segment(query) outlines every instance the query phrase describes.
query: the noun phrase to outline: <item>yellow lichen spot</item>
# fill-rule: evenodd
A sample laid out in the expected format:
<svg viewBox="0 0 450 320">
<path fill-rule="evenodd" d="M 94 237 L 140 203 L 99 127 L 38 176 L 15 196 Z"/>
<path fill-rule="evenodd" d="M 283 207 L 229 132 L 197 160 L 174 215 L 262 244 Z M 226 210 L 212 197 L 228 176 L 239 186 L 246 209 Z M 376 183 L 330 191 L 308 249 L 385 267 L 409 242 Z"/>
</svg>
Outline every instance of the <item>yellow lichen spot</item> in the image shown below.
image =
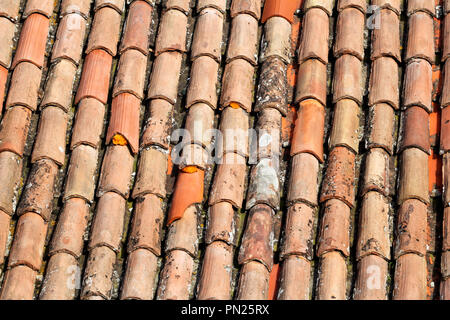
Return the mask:
<svg viewBox="0 0 450 320">
<path fill-rule="evenodd" d="M 188 166 L 182 169 L 182 171 L 186 173 L 194 173 L 198 171 L 198 168 L 195 166 Z"/>
<path fill-rule="evenodd" d="M 114 145 L 118 145 L 123 146 L 127 145 L 127 141 L 121 134 L 117 134 L 113 136 L 112 141 Z"/>
<path fill-rule="evenodd" d="M 239 104 L 235 102 L 231 102 L 230 105 L 231 108 L 235 109 L 239 109 L 240 107 L 240 105 Z"/>
</svg>

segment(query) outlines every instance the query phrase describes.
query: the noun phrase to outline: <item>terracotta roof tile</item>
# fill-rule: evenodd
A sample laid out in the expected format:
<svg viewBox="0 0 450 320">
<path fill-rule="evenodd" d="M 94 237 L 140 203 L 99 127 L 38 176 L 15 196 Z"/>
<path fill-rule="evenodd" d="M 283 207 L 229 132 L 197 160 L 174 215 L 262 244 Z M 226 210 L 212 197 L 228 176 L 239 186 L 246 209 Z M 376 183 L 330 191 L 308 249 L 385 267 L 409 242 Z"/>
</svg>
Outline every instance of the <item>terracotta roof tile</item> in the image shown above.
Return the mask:
<svg viewBox="0 0 450 320">
<path fill-rule="evenodd" d="M 280 206 L 280 187 L 279 166 L 278 159 L 271 159 L 265 158 L 260 160 L 252 169 L 250 173 L 250 181 L 248 185 L 246 207 L 248 211 L 254 206 L 258 204 L 264 204 L 271 207 L 275 210 L 279 210 Z"/>
<path fill-rule="evenodd" d="M 51 60 L 53 62 L 58 59 L 68 59 L 72 61 L 76 64 L 80 63 L 86 29 L 86 22 L 80 15 L 75 13 L 66 15 L 61 19 L 56 36 L 52 52 Z"/>
<path fill-rule="evenodd" d="M 420 149 L 430 155 L 430 140 L 429 119 L 429 115 L 423 108 L 417 107 L 412 106 L 405 110 L 403 114 L 403 129 L 400 150 L 402 150 L 406 148 L 415 147 Z"/>
<path fill-rule="evenodd" d="M 450 105 L 450 77 L 445 76 L 444 79 L 442 91 L 441 102 L 441 107 L 443 108 L 449 105 Z M 450 74 L 450 60 L 449 60 L 445 62 L 444 73 L 446 74 Z"/>
<path fill-rule="evenodd" d="M 90 251 L 83 277 L 81 295 L 81 299 L 86 299 L 90 296 L 98 295 L 104 299 L 109 299 L 111 292 L 113 269 L 116 258 L 116 253 L 107 247 L 103 246 L 94 248 Z"/>
<path fill-rule="evenodd" d="M 64 111 L 57 107 L 46 107 L 41 113 L 38 130 L 34 145 L 31 161 L 33 163 L 42 159 L 50 159 L 60 166 L 64 165 L 65 157 L 66 135 L 68 119 L 68 115 Z"/>
<path fill-rule="evenodd" d="M 311 260 L 314 258 L 313 245 L 315 226 L 314 221 L 316 216 L 317 210 L 303 203 L 297 203 L 288 208 L 287 213 L 285 231 L 285 235 L 280 253 L 282 258 L 285 259 L 293 255 L 301 256 L 305 259 Z"/>
<path fill-rule="evenodd" d="M 198 210 L 195 206 L 191 206 L 187 208 L 182 218 L 175 221 L 171 224 L 168 230 L 166 245 L 165 249 L 166 253 L 170 251 L 181 250 L 186 252 L 194 258 L 197 256 L 198 244 L 197 238 L 198 240 L 197 220 Z"/>
<path fill-rule="evenodd" d="M 181 250 L 175 250 L 168 253 L 164 267 L 160 275 L 160 280 L 158 288 L 157 297 L 158 300 L 185 300 L 189 298 L 189 286 L 191 283 L 191 278 L 194 267 L 194 260 L 189 254 Z"/>
<path fill-rule="evenodd" d="M 255 206 L 250 210 L 246 228 L 240 248 L 238 259 L 238 264 L 244 264 L 250 261 L 257 261 L 261 263 L 270 271 L 273 265 L 273 249 L 270 240 L 270 235 L 273 231 L 273 217 L 272 219 L 273 212 L 271 208 L 266 205 L 260 204 Z"/>
<path fill-rule="evenodd" d="M 387 8 L 391 10 L 397 14 L 398 15 L 400 15 L 401 7 L 401 0 L 374 0 L 371 5 L 375 5 L 383 9 L 383 8 Z"/>
<path fill-rule="evenodd" d="M 277 56 L 270 59 L 267 59 L 263 62 L 260 73 L 260 79 L 257 92 L 256 99 L 255 111 L 259 112 L 268 108 L 274 108 L 284 115 L 287 114 L 287 71 L 285 64 Z"/>
<path fill-rule="evenodd" d="M 5 276 L 3 283 L 0 299 L 5 300 L 32 300 L 34 292 L 37 272 L 26 266 L 20 265 L 6 271 Z"/>
<path fill-rule="evenodd" d="M 326 106 L 327 84 L 327 78 L 326 65 L 320 61 L 316 59 L 310 59 L 301 63 L 298 70 L 298 78 L 296 90 L 296 95 L 295 102 L 298 103 L 306 99 L 310 99 L 312 98 L 317 100 L 324 106 Z"/>
<path fill-rule="evenodd" d="M 334 1 L 324 0 L 307 0 L 304 2 L 303 11 L 307 11 L 314 8 L 319 8 L 325 12 L 331 17 L 334 6 Z"/>
<path fill-rule="evenodd" d="M 21 2 L 20 0 L 0 0 L 0 16 L 4 16 L 9 18 L 15 21 L 19 18 L 19 14 Z"/>
<path fill-rule="evenodd" d="M 0 27 L 2 31 L 0 35 L 0 42 L 2 45 L 0 51 L 0 64 L 2 67 L 9 68 L 11 64 L 12 54 L 14 43 L 14 36 L 16 32 L 16 25 L 8 19 L 0 17 Z"/>
<path fill-rule="evenodd" d="M 393 295 L 393 300 L 425 300 L 426 294 L 426 286 L 427 270 L 425 257 L 422 257 L 415 254 L 405 254 L 397 259 L 395 270 L 395 281 Z"/>
<path fill-rule="evenodd" d="M 265 60 L 273 57 L 277 57 L 283 60 L 284 63 L 290 63 L 292 55 L 291 40 L 290 36 L 291 32 L 291 24 L 284 19 L 279 17 L 273 17 L 266 22 L 264 30 L 265 30 L 263 47 L 264 49 L 261 53 L 261 61 L 265 61 Z"/>
<path fill-rule="evenodd" d="M 75 273 L 79 268 L 77 260 L 72 255 L 64 253 L 60 253 L 51 257 L 48 262 L 46 276 L 41 288 L 41 291 L 39 297 L 40 300 L 73 300 L 75 297 L 75 288 L 77 284 L 75 279 L 73 285 L 60 285 L 63 284 L 72 284 L 70 280 L 74 279 Z"/>
<path fill-rule="evenodd" d="M 427 205 L 420 201 L 415 199 L 409 199 L 402 203 L 399 210 L 398 217 L 395 248 L 395 255 L 397 259 L 402 255 L 408 253 L 414 253 L 424 257 L 427 251 Z"/>
<path fill-rule="evenodd" d="M 186 15 L 189 13 L 190 9 L 190 0 L 169 0 L 165 1 L 165 8 L 168 10 L 172 9 L 176 9 L 181 11 L 185 13 Z"/>
<path fill-rule="evenodd" d="M 102 8 L 105 7 L 109 7 L 115 9 L 118 13 L 122 14 L 123 11 L 125 6 L 125 0 L 95 0 L 95 3 L 94 10 L 97 11 Z"/>
<path fill-rule="evenodd" d="M 93 248 L 105 246 L 114 251 L 114 252 L 118 252 L 120 247 L 122 236 L 126 205 L 126 200 L 121 196 L 114 192 L 107 192 L 100 197 L 97 204 L 95 217 L 91 229 L 89 245 L 89 249 L 92 250 Z"/>
<path fill-rule="evenodd" d="M 231 248 L 225 244 L 219 241 L 217 241 L 206 247 L 205 252 L 200 279 L 198 286 L 197 299 L 202 300 L 230 300 L 231 296 L 231 275 L 229 271 L 232 267 L 233 263 L 233 253 Z"/>
<path fill-rule="evenodd" d="M 186 141 L 191 143 L 200 145 L 204 148 L 209 148 L 212 141 L 212 136 L 209 130 L 213 129 L 214 123 L 214 111 L 209 105 L 202 103 L 198 103 L 191 106 L 188 114 L 186 118 L 185 126 L 185 130 L 189 131 L 190 137 L 185 137 Z"/>
<path fill-rule="evenodd" d="M 42 217 L 45 221 L 49 221 L 51 216 L 54 193 L 54 187 L 58 172 L 58 166 L 53 161 L 46 159 L 36 161 L 33 165 L 26 184 L 22 192 L 22 196 L 17 209 L 17 214 L 21 215 L 33 212 Z"/>
<path fill-rule="evenodd" d="M 320 199 L 320 203 L 332 199 L 339 199 L 347 204 L 348 206 L 353 207 L 354 202 L 355 182 L 354 184 L 355 168 L 355 154 L 346 148 L 344 147 L 335 147 L 330 153 L 328 161 L 328 165 L 322 187 Z"/>
<path fill-rule="evenodd" d="M 366 12 L 367 2 L 364 0 L 340 0 L 339 2 L 338 0 L 337 8 L 339 12 L 340 12 L 348 8 L 355 8 L 359 10 L 363 13 L 365 14 Z"/>
<path fill-rule="evenodd" d="M 371 191 L 366 193 L 362 199 L 362 209 L 361 207 L 358 229 L 359 231 L 356 246 L 356 255 L 357 259 L 364 259 L 364 257 L 376 255 L 388 260 L 391 258 L 391 245 L 390 234 L 391 232 L 389 224 L 390 214 L 389 201 L 381 194 L 375 191 Z"/>
<path fill-rule="evenodd" d="M 434 42 L 433 37 L 429 36 L 434 33 L 434 29 L 433 18 L 427 14 L 422 12 L 418 12 L 410 16 L 408 26 L 409 26 L 408 41 L 407 49 L 406 53 L 405 60 L 408 60 L 414 58 L 421 58 L 433 63 L 435 59 L 434 46 Z"/>
<path fill-rule="evenodd" d="M 443 46 L 442 51 L 442 61 L 446 61 L 447 59 L 450 55 L 450 37 L 446 36 L 443 36 L 442 42 Z M 444 35 L 450 33 L 450 15 L 447 14 L 444 19 L 443 22 L 444 26 L 442 31 Z"/>
<path fill-rule="evenodd" d="M 398 197 L 398 203 L 400 204 L 409 199 L 418 199 L 426 203 L 429 203 L 428 181 L 428 155 L 422 151 L 416 148 L 410 148 L 403 151 L 401 157 L 402 161 L 400 175 Z"/>
<path fill-rule="evenodd" d="M 290 155 L 293 156 L 301 152 L 306 152 L 312 154 L 321 162 L 323 162 L 323 138 L 324 134 L 325 112 L 324 107 L 316 101 L 312 99 L 309 99 L 304 101 L 300 102 L 297 119 L 295 123 L 295 127 L 293 135 Z"/>
<path fill-rule="evenodd" d="M 400 48 L 400 23 L 398 14 L 397 14 L 391 10 L 381 9 L 379 13 L 380 27 L 373 29 L 372 34 L 371 59 L 374 60 L 378 58 L 383 56 L 387 57 L 391 57 L 395 59 L 400 62 L 401 61 Z"/>
<path fill-rule="evenodd" d="M 365 19 L 365 15 L 357 9 L 349 8 L 343 11 L 337 16 L 336 37 L 334 48 L 334 56 L 340 56 L 344 54 L 349 54 L 353 55 L 362 61 L 364 54 L 364 37 Z"/>
<path fill-rule="evenodd" d="M 433 16 L 435 15 L 435 4 L 433 1 L 421 0 L 410 0 L 409 2 L 408 0 L 408 5 L 407 12 L 408 16 L 413 14 L 417 12 L 425 12 Z"/>
<path fill-rule="evenodd" d="M 29 126 L 30 128 L 31 117 L 31 113 L 30 109 L 21 106 L 17 106 L 7 110 L 2 120 L 0 131 L 0 152 L 7 151 L 13 152 L 22 157 L 24 152 Z"/>
<path fill-rule="evenodd" d="M 441 269 L 442 275 L 443 278 L 448 279 L 450 276 L 450 251 L 447 251 L 442 253 Z"/>
<path fill-rule="evenodd" d="M 0 113 L 2 112 L 5 94 L 6 88 L 7 79 L 8 75 L 8 69 L 7 69 L 2 66 L 0 66 Z"/>
<path fill-rule="evenodd" d="M 387 154 L 385 150 L 378 148 L 372 148 L 366 153 L 365 166 L 364 177 L 361 194 L 364 194 L 369 191 L 377 191 L 385 196 L 389 196 L 391 191 L 390 181 L 389 181 L 391 172 L 390 171 L 389 155 Z"/>
<path fill-rule="evenodd" d="M 246 174 L 246 159 L 239 155 L 234 153 L 226 153 L 222 159 L 222 163 L 218 165 L 209 197 L 209 204 L 210 206 L 218 203 L 224 201 L 231 203 L 236 208 L 241 208 L 243 203 Z"/>
<path fill-rule="evenodd" d="M 324 64 L 328 63 L 328 49 L 329 27 L 329 18 L 323 10 L 312 8 L 306 12 L 303 20 L 302 35 L 298 53 L 298 58 L 300 63 L 307 59 L 312 58 L 318 59 Z"/>
<path fill-rule="evenodd" d="M 257 130 L 259 133 L 259 139 L 257 140 L 257 153 L 259 161 L 266 158 L 271 159 L 277 161 L 276 158 L 280 156 L 281 152 L 281 145 L 280 136 L 282 129 L 282 116 L 278 110 L 271 108 L 267 108 L 260 112 L 258 116 L 257 126 Z M 256 146 L 252 145 L 252 149 L 256 147 Z M 257 137 L 252 135 L 252 137 Z"/>
<path fill-rule="evenodd" d="M 280 279 L 280 287 L 278 293 L 277 300 L 308 300 L 310 296 L 310 291 L 311 265 L 309 261 L 297 256 L 288 256 L 283 262 Z"/>
<path fill-rule="evenodd" d="M 186 52 L 186 39 L 187 25 L 188 19 L 186 15 L 178 10 L 169 10 L 162 16 L 158 32 L 155 48 L 155 54 L 158 55 L 164 52 L 169 51 Z"/>
<path fill-rule="evenodd" d="M 70 162 L 68 169 L 64 194 L 64 200 L 67 200 L 71 198 L 81 198 L 90 203 L 94 200 L 95 185 L 95 181 L 93 181 L 97 167 L 98 157 L 98 151 L 90 146 L 82 145 L 78 145 L 72 152 Z"/>
<path fill-rule="evenodd" d="M 111 143 L 115 144 L 114 139 L 116 135 L 120 135 L 125 139 L 133 154 L 137 153 L 139 146 L 139 128 L 140 100 L 133 95 L 128 93 L 122 93 L 112 99 L 110 122 L 105 141 L 107 144 Z"/>
<path fill-rule="evenodd" d="M 187 91 L 186 102 L 186 107 L 188 108 L 196 103 L 205 103 L 214 109 L 217 107 L 217 99 L 216 85 L 219 65 L 215 60 L 207 56 L 201 56 L 193 61 L 192 66 L 189 87 Z"/>
<path fill-rule="evenodd" d="M 231 203 L 223 201 L 224 202 L 219 202 L 209 207 L 208 222 L 208 227 L 206 231 L 205 238 L 205 242 L 208 244 L 212 243 L 215 241 L 220 242 L 224 242 L 229 245 L 233 245 L 235 242 L 235 212 Z"/>
<path fill-rule="evenodd" d="M 153 293 L 155 290 L 155 283 L 154 279 L 157 273 L 158 265 L 158 259 L 154 254 L 144 249 L 138 249 L 129 254 L 127 262 L 127 269 L 124 276 L 123 285 L 121 292 L 121 299 L 124 300 L 132 299 L 151 300 L 153 297 Z"/>
<path fill-rule="evenodd" d="M 77 13 L 82 15 L 86 19 L 89 15 L 89 13 L 91 5 L 92 0 L 63 0 L 61 4 L 60 14 L 63 16 L 67 14 L 73 13 Z"/>
<path fill-rule="evenodd" d="M 450 250 L 450 209 L 448 206 L 448 202 L 447 202 L 443 205 L 447 206 L 444 208 L 443 219 L 443 242 L 442 247 L 444 251 Z M 445 165 L 448 165 L 448 159 L 446 159 L 447 164 Z"/>
<path fill-rule="evenodd" d="M 264 23 L 269 19 L 273 17 L 281 17 L 285 19 L 290 23 L 293 23 L 293 18 L 302 1 L 300 0 L 295 1 L 291 1 L 284 3 L 280 0 L 270 0 L 265 3 L 261 22 Z"/>
<path fill-rule="evenodd" d="M 149 106 L 149 116 L 147 120 L 141 140 L 141 148 L 148 147 L 152 145 L 155 145 L 168 150 L 170 141 L 170 135 L 172 127 L 173 106 L 165 100 L 161 99 L 155 99 L 150 101 Z M 191 109 L 190 113 L 192 113 L 195 107 L 194 105 Z M 208 105 L 207 107 L 211 109 Z"/>
<path fill-rule="evenodd" d="M 221 12 L 221 13 L 225 13 L 226 9 L 226 0 L 198 0 L 197 5 L 197 12 L 201 12 L 204 8 L 214 8 Z"/>
<path fill-rule="evenodd" d="M 6 252 L 7 249 L 8 239 L 10 232 L 11 216 L 7 213 L 1 210 L 0 211 L 0 263 L 4 264 L 5 260 Z"/>
<path fill-rule="evenodd" d="M 371 148 L 375 148 L 379 147 L 385 149 L 389 154 L 393 155 L 394 116 L 394 111 L 390 105 L 384 103 L 380 103 L 370 107 L 369 112 L 370 121 L 373 125 L 369 127 L 369 131 L 366 143 L 367 147 Z"/>
<path fill-rule="evenodd" d="M 346 257 L 350 256 L 350 237 L 349 233 L 350 223 L 350 207 L 340 200 L 334 199 L 329 199 L 324 205 L 324 212 L 321 219 L 321 223 L 317 254 L 319 257 L 328 252 L 338 251 Z"/>
<path fill-rule="evenodd" d="M 136 203 L 136 208 L 134 213 L 130 236 L 130 240 L 128 243 L 128 252 L 132 252 L 143 247 L 157 256 L 161 256 L 162 231 L 164 216 L 163 208 L 161 206 L 161 199 L 152 194 L 141 196 Z"/>
<path fill-rule="evenodd" d="M 108 192 L 115 192 L 126 198 L 128 196 L 130 187 L 130 179 L 133 168 L 134 158 L 129 152 L 127 147 L 115 145 L 116 146 L 108 146 L 103 160 L 101 172 L 98 185 L 97 194 L 99 197 Z M 122 170 L 116 170 L 119 166 Z"/>
<path fill-rule="evenodd" d="M 25 18 L 34 13 L 39 13 L 47 17 L 48 18 L 50 18 L 53 12 L 54 6 L 54 1 L 52 0 L 28 0 L 24 11 L 22 17 Z"/>
<path fill-rule="evenodd" d="M 103 121 L 105 113 L 105 107 L 103 103 L 93 98 L 84 98 L 79 104 L 72 132 L 71 145 L 71 149 L 73 149 L 79 145 L 84 144 L 97 148 L 100 143 L 100 136 L 102 132 L 104 124 Z"/>
<path fill-rule="evenodd" d="M 204 55 L 212 58 L 219 62 L 221 61 L 221 53 L 223 28 L 224 22 L 223 15 L 214 9 L 207 8 L 202 11 L 197 19 L 196 28 L 193 39 L 191 50 L 191 60 Z M 210 30 L 215 30 L 215 32 L 210 32 Z M 244 34 L 248 36 L 248 32 Z"/>
<path fill-rule="evenodd" d="M 351 99 L 360 105 L 362 104 L 363 90 L 362 62 L 352 55 L 343 55 L 336 60 L 333 83 L 333 103 L 335 103 L 342 99 Z"/>
<path fill-rule="evenodd" d="M 49 28 L 49 19 L 40 14 L 31 14 L 25 21 L 23 25 L 17 47 L 11 67 L 14 68 L 21 62 L 31 62 L 41 69 L 43 65 L 45 57 L 44 56 Z"/>
<path fill-rule="evenodd" d="M 40 105 L 42 108 L 46 106 L 55 106 L 61 108 L 64 112 L 68 112 L 72 104 L 72 95 L 74 82 L 77 70 L 76 66 L 71 62 L 65 59 L 63 59 L 51 67 L 45 89 L 45 93 Z"/>
<path fill-rule="evenodd" d="M 203 170 L 207 170 L 207 169 L 211 163 L 211 158 L 207 150 L 206 150 L 201 146 L 197 144 L 188 144 L 182 148 L 181 156 L 179 159 L 179 169 L 184 171 L 187 170 L 198 169 Z"/>
<path fill-rule="evenodd" d="M 450 154 L 444 154 L 442 158 L 443 158 L 442 168 L 443 174 L 443 203 L 445 207 L 446 207 L 450 206 L 450 193 L 448 187 L 450 187 L 450 176 L 448 175 L 448 171 L 450 163 L 449 158 Z M 445 240 L 449 242 L 449 251 L 450 249 L 450 237 L 448 237 L 448 240 Z M 450 221 L 450 219 L 448 219 L 444 221 Z"/>
<path fill-rule="evenodd" d="M 9 91 L 6 103 L 6 108 L 19 105 L 24 106 L 35 112 L 37 107 L 38 93 L 41 81 L 42 71 L 32 63 L 25 62 L 19 64 L 14 71 L 11 78 Z"/>
<path fill-rule="evenodd" d="M 318 203 L 318 191 L 319 187 L 318 183 L 319 163 L 317 159 L 312 155 L 308 153 L 300 153 L 293 156 L 291 163 L 291 173 L 289 183 L 287 198 L 288 203 L 304 202 L 312 206 L 316 206 Z"/>
<path fill-rule="evenodd" d="M 149 84 L 147 99 L 164 99 L 172 104 L 176 104 L 178 93 L 178 85 L 182 58 L 182 54 L 178 52 L 164 52 L 154 59 L 153 68 Z"/>
<path fill-rule="evenodd" d="M 167 221 L 167 225 L 169 225 L 176 220 L 182 218 L 186 210 L 191 206 L 197 203 L 201 203 L 203 200 L 204 176 L 204 170 L 198 170 L 192 173 L 179 172 L 177 178 L 177 179 L 172 198 L 172 204 L 169 211 Z"/>
<path fill-rule="evenodd" d="M 432 110 L 431 102 L 432 82 L 432 74 L 431 65 L 426 61 L 422 59 L 412 60 L 406 67 L 404 85 L 404 92 L 403 94 L 404 100 L 403 104 L 405 108 L 412 106 L 418 106 L 423 107 L 426 111 L 431 112 Z"/>
<path fill-rule="evenodd" d="M 153 7 L 144 1 L 133 1 L 129 7 L 128 16 L 124 29 L 120 47 L 120 53 L 122 54 L 125 50 L 132 49 L 138 50 L 147 56 L 149 52 L 149 37 L 151 30 L 151 20 L 153 12 Z"/>
<path fill-rule="evenodd" d="M 362 258 L 358 266 L 357 274 L 357 278 L 355 286 L 353 298 L 356 300 L 387 300 L 387 291 L 385 286 L 371 286 L 367 284 L 372 282 L 370 281 L 380 281 L 381 284 L 387 278 L 389 273 L 388 268 L 388 262 L 382 258 L 378 256 L 374 255 L 369 255 L 363 258 Z M 373 270 L 380 270 L 379 274 L 374 277 Z"/>
<path fill-rule="evenodd" d="M 78 104 L 82 99 L 90 97 L 98 100 L 104 104 L 107 102 L 110 74 L 112 63 L 112 56 L 103 50 L 93 50 L 86 56 L 82 74 L 77 93 L 75 99 L 75 103 Z"/>
<path fill-rule="evenodd" d="M 109 7 L 101 7 L 95 14 L 91 29 L 90 31 L 88 44 L 86 50 L 86 54 L 98 49 L 104 50 L 112 56 L 115 56 L 117 52 L 117 48 L 120 34 L 121 16 L 117 11 Z"/>
<path fill-rule="evenodd" d="M 3 173 L 0 177 L 0 181 L 3 187 L 0 192 L 0 209 L 7 214 L 12 215 L 15 210 L 15 204 L 18 199 L 17 198 L 16 192 L 19 185 L 21 176 L 22 168 L 22 162 L 19 157 L 15 154 L 7 151 L 2 151 L 4 152 L 0 152 L 0 168 Z"/>
<path fill-rule="evenodd" d="M 344 99 L 338 101 L 335 106 L 334 116 L 329 143 L 330 150 L 331 149 L 337 146 L 344 146 L 351 149 L 356 153 L 358 153 L 359 147 L 359 127 L 361 114 L 358 106 L 354 100 Z"/>
<path fill-rule="evenodd" d="M 319 280 L 316 299 L 321 300 L 346 300 L 346 288 L 347 268 L 345 259 L 338 251 L 333 251 L 324 254 L 321 258 L 320 264 L 321 276 Z"/>
<path fill-rule="evenodd" d="M 241 14 L 248 14 L 252 16 L 257 20 L 259 20 L 261 15 L 261 0 L 234 0 L 231 5 L 230 12 L 231 17 L 234 18 L 238 15 Z"/>
<path fill-rule="evenodd" d="M 234 299 L 241 300 L 267 300 L 269 291 L 269 280 L 270 274 L 266 267 L 262 264 L 256 261 L 250 261 L 242 266 L 240 273 L 237 295 Z"/>
<path fill-rule="evenodd" d="M 166 194 L 166 188 L 167 154 L 156 149 L 149 148 L 147 149 L 143 149 L 140 153 L 139 167 L 138 167 L 135 185 L 133 190 L 132 197 L 135 198 L 149 194 L 155 195 L 161 198 L 165 198 Z"/>
<path fill-rule="evenodd" d="M 85 201 L 84 199 L 76 198 L 71 198 L 66 201 L 60 214 L 58 223 L 56 225 L 53 237 L 50 246 L 49 252 L 52 256 L 58 253 L 67 253 L 77 258 L 81 256 L 84 244 L 84 234 L 88 223 L 90 206 Z"/>
<path fill-rule="evenodd" d="M 450 296 L 450 279 L 446 279 L 442 281 L 440 285 L 440 296 L 441 300 L 448 300 Z"/>
<path fill-rule="evenodd" d="M 220 103 L 221 103 L 221 109 L 235 103 L 248 112 L 252 110 L 254 78 L 254 69 L 252 65 L 243 59 L 236 59 L 226 65 L 223 77 L 222 92 Z"/>
<path fill-rule="evenodd" d="M 16 226 L 13 244 L 12 245 L 8 263 L 8 267 L 12 268 L 18 265 L 24 265 L 32 269 L 37 271 L 40 269 L 42 262 L 43 251 L 47 230 L 47 223 L 39 215 L 32 213 L 27 213 L 21 216 L 20 216 Z"/>
<path fill-rule="evenodd" d="M 381 103 L 387 103 L 395 109 L 399 109 L 399 88 L 398 86 L 399 76 L 397 71 L 398 67 L 396 61 L 389 57 L 380 57 L 373 62 L 370 80 L 369 105 L 373 105 Z"/>
<path fill-rule="evenodd" d="M 244 59 L 256 66 L 258 58 L 258 21 L 246 14 L 237 15 L 232 21 L 227 52 L 227 65 L 234 59 Z"/>
<path fill-rule="evenodd" d="M 248 157 L 249 153 L 249 121 L 247 112 L 240 108 L 236 109 L 228 107 L 223 110 L 221 120 L 220 128 L 222 135 L 221 139 L 218 138 L 216 150 L 217 156 L 221 157 L 225 154 L 233 152 L 243 157 Z"/>
</svg>

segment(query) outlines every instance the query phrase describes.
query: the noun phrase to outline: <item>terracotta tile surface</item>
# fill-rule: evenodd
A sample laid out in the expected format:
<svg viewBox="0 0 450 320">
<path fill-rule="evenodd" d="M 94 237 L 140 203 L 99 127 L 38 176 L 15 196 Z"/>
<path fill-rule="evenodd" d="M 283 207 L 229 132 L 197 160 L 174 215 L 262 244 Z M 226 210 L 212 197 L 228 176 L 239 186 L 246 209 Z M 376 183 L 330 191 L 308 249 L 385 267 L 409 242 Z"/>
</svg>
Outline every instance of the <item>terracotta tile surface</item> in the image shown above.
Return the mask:
<svg viewBox="0 0 450 320">
<path fill-rule="evenodd" d="M 317 59 L 323 63 L 328 63 L 328 55 L 329 19 L 327 15 L 323 10 L 312 8 L 306 12 L 303 22 L 302 33 L 302 39 L 300 44 L 298 57 L 300 62 L 310 58 L 314 58 Z"/>
<path fill-rule="evenodd" d="M 22 28 L 15 55 L 12 63 L 11 68 L 15 68 L 20 62 L 30 62 L 36 65 L 37 67 L 42 68 L 44 63 L 44 56 L 48 33 L 49 27 L 49 19 L 40 14 L 31 14 L 25 21 Z"/>
<path fill-rule="evenodd" d="M 88 54 L 94 50 L 102 49 L 112 56 L 115 56 L 117 52 L 117 47 L 119 39 L 120 33 L 120 29 L 121 15 L 115 10 L 110 7 L 101 7 L 95 14 L 91 29 L 89 36 L 88 44 L 86 50 L 86 54 Z"/>
<path fill-rule="evenodd" d="M 14 43 L 14 36 L 16 32 L 16 25 L 11 21 L 6 18 L 0 18 L 0 28 L 2 29 L 2 33 L 0 36 L 0 43 L 2 43 L 2 46 L 0 50 L 0 65 L 6 68 L 10 68 L 12 57 L 12 50 Z"/>
<path fill-rule="evenodd" d="M 132 49 L 138 50 L 146 55 L 150 52 L 148 48 L 151 23 L 151 19 L 153 12 L 153 7 L 144 1 L 133 1 L 130 6 L 126 23 L 124 27 L 123 34 L 120 46 L 120 53 L 122 54 L 125 50 Z"/>
<path fill-rule="evenodd" d="M 186 52 L 186 33 L 182 31 L 187 30 L 187 19 L 186 15 L 178 10 L 170 10 L 165 12 L 161 20 L 157 38 L 156 42 L 155 51 L 156 55 L 167 51 L 171 51 Z"/>
<path fill-rule="evenodd" d="M 265 50 L 261 53 L 261 57 L 262 61 L 275 56 L 280 58 L 286 63 L 290 63 L 293 54 L 291 46 L 291 25 L 285 19 L 278 17 L 274 17 L 269 19 L 265 25 L 265 30 L 264 41 Z"/>
<path fill-rule="evenodd" d="M 54 2 L 55 1 L 49 0 L 29 0 L 31 1 L 27 1 L 24 12 L 23 11 L 22 17 L 25 18 L 34 13 L 38 13 L 42 14 L 47 17 L 50 18 L 53 12 Z"/>
<path fill-rule="evenodd" d="M 364 1 L 359 0 L 319 1 L 166 0 L 162 1 L 78 0 L 20 2 L 0 0 L 0 101 L 4 111 L 0 129 L 0 261 L 3 265 L 0 299 L 87 300 L 219 299 L 327 300 L 445 299 L 450 297 L 449 153 L 447 60 L 450 40 L 446 18 L 448 1 Z"/>
<path fill-rule="evenodd" d="M 20 0 L 1 0 L 0 3 L 0 16 L 4 16 L 9 18 L 13 20 L 17 20 L 19 15 L 20 8 L 21 2 L 20 4 Z"/>
<path fill-rule="evenodd" d="M 221 58 L 222 36 L 224 20 L 223 15 L 214 9 L 205 8 L 199 15 L 196 26 L 197 29 L 194 35 L 191 51 L 191 59 L 193 60 L 198 57 L 203 55 L 208 56 L 220 62 Z M 211 30 L 217 30 L 213 33 L 208 32 Z M 243 34 L 244 35 L 248 36 L 248 31 Z"/>
</svg>

